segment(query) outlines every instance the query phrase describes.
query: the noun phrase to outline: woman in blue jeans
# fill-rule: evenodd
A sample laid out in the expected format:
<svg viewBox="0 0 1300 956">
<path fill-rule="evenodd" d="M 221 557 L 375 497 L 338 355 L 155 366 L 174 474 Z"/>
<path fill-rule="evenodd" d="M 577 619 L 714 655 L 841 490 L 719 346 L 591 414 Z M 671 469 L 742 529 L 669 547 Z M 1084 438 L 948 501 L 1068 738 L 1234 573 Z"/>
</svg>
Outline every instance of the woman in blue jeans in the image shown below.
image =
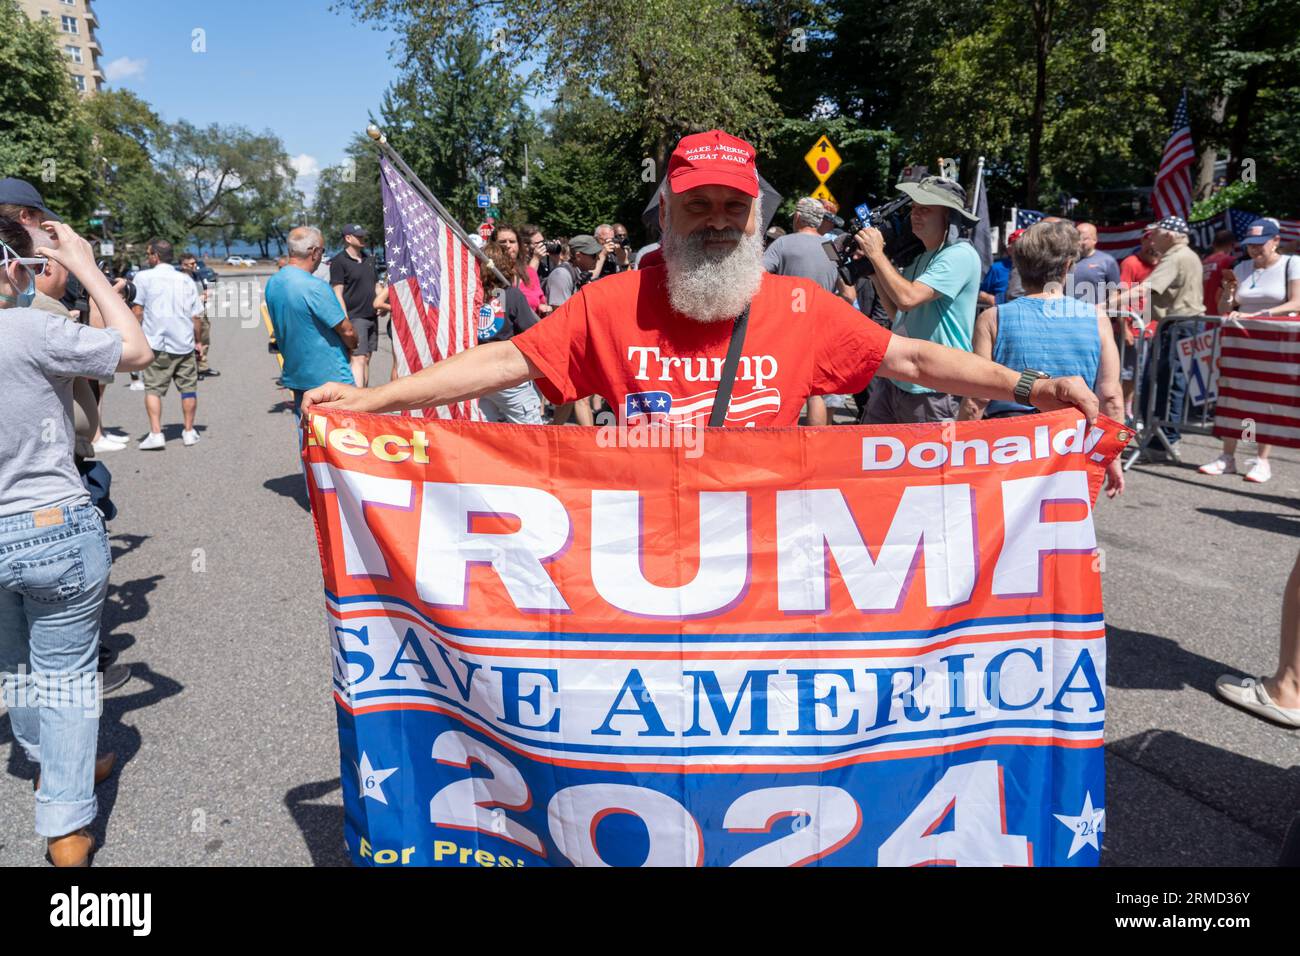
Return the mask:
<svg viewBox="0 0 1300 956">
<path fill-rule="evenodd" d="M 93 784 L 111 768 L 111 756 L 97 766 L 96 752 L 100 705 L 96 672 L 100 625 L 112 557 L 101 516 L 91 504 L 74 463 L 73 382 L 77 377 L 104 378 L 116 372 L 143 369 L 154 356 L 135 317 L 96 266 L 90 245 L 62 223 L 45 223 L 46 235 L 0 215 L 0 387 L 5 397 L 0 440 L 0 679 L 14 737 L 38 766 L 35 821 L 37 833 L 48 838 L 49 857 L 57 866 L 87 866 L 94 841 L 86 829 L 98 812 Z M 37 279 L 52 258 L 80 280 L 104 317 L 106 328 L 97 330 L 30 307 Z"/>
<path fill-rule="evenodd" d="M 1026 230 L 1012 248 L 1012 256 L 1026 294 L 1014 300 L 982 311 L 976 319 L 972 337 L 973 352 L 1011 368 L 1032 369 L 1054 376 L 1078 376 L 1093 384 L 1102 413 L 1123 422 L 1123 404 L 1118 353 L 1108 316 L 1102 307 L 1064 295 L 1065 284 L 1079 257 L 1079 235 L 1072 222 L 1040 222 Z M 959 421 L 1035 414 L 1039 409 L 1009 401 L 989 401 L 966 398 L 961 402 Z M 1106 487 L 1109 498 L 1123 492 L 1124 473 L 1117 457 L 1108 468 Z"/>
</svg>

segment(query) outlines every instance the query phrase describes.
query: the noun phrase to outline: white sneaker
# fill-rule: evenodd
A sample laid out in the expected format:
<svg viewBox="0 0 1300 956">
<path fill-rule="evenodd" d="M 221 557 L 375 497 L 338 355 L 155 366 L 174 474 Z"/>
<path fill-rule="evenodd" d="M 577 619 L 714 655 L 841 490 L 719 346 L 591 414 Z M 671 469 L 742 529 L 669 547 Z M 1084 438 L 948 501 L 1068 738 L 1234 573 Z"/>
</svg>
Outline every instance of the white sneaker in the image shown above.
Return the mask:
<svg viewBox="0 0 1300 956">
<path fill-rule="evenodd" d="M 93 443 L 92 448 L 97 455 L 104 453 L 122 450 L 126 447 L 126 442 L 113 440 L 106 435 L 99 440 Z"/>
<path fill-rule="evenodd" d="M 1234 456 L 1222 454 L 1214 460 L 1199 467 L 1198 471 L 1203 474 L 1214 476 L 1220 476 L 1226 474 L 1236 474 L 1237 470 Z"/>
<path fill-rule="evenodd" d="M 1268 460 L 1260 458 L 1247 461 L 1250 466 L 1244 477 L 1245 481 L 1256 483 L 1264 483 L 1270 480 L 1271 476 L 1271 466 Z"/>
<path fill-rule="evenodd" d="M 195 444 L 199 441 L 199 435 L 196 430 L 190 430 L 182 431 L 182 438 L 184 446 L 191 446 Z"/>
<path fill-rule="evenodd" d="M 142 450 L 162 450 L 165 446 L 165 439 L 163 433 L 150 433 L 146 438 L 140 441 L 138 448 Z"/>
<path fill-rule="evenodd" d="M 133 379 L 129 386 L 129 390 L 134 391 L 144 391 L 145 387 L 141 379 Z"/>
</svg>

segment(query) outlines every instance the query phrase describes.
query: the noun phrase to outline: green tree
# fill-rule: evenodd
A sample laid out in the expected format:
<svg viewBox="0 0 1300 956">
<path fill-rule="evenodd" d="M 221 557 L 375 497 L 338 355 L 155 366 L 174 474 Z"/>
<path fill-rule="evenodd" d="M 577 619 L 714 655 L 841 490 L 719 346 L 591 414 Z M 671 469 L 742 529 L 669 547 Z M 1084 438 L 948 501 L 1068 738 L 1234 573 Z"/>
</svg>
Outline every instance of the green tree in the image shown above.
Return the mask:
<svg viewBox="0 0 1300 956">
<path fill-rule="evenodd" d="M 422 181 L 463 226 L 480 215 L 475 199 L 481 188 L 492 184 L 506 188 L 503 205 L 509 211 L 518 205 L 525 146 L 535 143 L 539 134 L 534 120 L 524 101 L 525 82 L 513 74 L 505 57 L 491 52 L 478 35 L 465 31 L 440 37 L 414 53 L 404 74 L 386 91 L 379 116 L 389 142 Z M 377 179 L 369 182 L 378 191 Z"/>
<path fill-rule="evenodd" d="M 187 237 L 184 225 L 186 210 L 174 178 L 156 165 L 154 157 L 160 153 L 169 135 L 169 128 L 146 103 L 129 90 L 101 91 L 86 100 L 84 106 L 92 134 L 93 156 L 91 168 L 94 184 L 96 206 L 108 209 L 109 213 L 102 230 L 105 238 L 127 243 L 141 243 L 153 237 L 163 237 L 179 243 Z"/>
<path fill-rule="evenodd" d="M 16 176 L 32 182 L 41 192 L 46 204 L 71 221 L 84 218 L 92 207 L 90 164 L 91 138 L 82 107 L 50 25 L 31 21 L 12 0 L 0 0 L 0 176 Z"/>
<path fill-rule="evenodd" d="M 206 235 L 225 229 L 241 230 L 249 222 L 273 208 L 288 211 L 289 216 L 302 204 L 295 200 L 295 172 L 281 140 L 269 130 L 256 134 L 243 127 L 214 124 L 202 129 L 182 120 L 173 126 L 161 151 L 160 159 L 183 202 L 182 230 L 185 235 L 195 232 Z"/>
<path fill-rule="evenodd" d="M 617 108 L 616 119 L 660 167 L 681 134 L 720 125 L 740 135 L 758 135 L 775 115 L 772 78 L 765 72 L 772 60 L 753 10 L 743 3 L 690 0 L 568 0 L 560 7 L 551 0 L 517 0 L 506 9 L 491 0 L 337 0 L 336 7 L 351 10 L 363 21 L 405 24 L 401 46 L 408 59 L 438 46 L 445 34 L 464 29 L 491 37 L 504 62 L 541 61 L 547 90 L 577 85 L 607 99 Z"/>
<path fill-rule="evenodd" d="M 656 180 L 652 175 L 643 182 L 635 157 L 641 151 L 633 137 L 617 121 L 617 110 L 608 101 L 579 86 L 570 85 L 561 90 L 554 106 L 542 116 L 551 133 L 537 151 L 526 195 L 527 219 L 540 225 L 547 235 L 568 236 L 591 233 L 599 223 L 622 221 L 636 234 L 639 230 L 640 214 L 655 192 Z"/>
<path fill-rule="evenodd" d="M 383 212 L 379 182 L 380 174 L 377 151 L 367 136 L 358 133 L 346 150 L 347 158 L 343 163 L 324 168 L 319 175 L 313 209 L 313 222 L 323 233 L 327 247 L 332 248 L 340 242 L 343 228 L 347 224 L 358 223 L 367 228 L 371 236 L 379 237 L 384 234 Z"/>
</svg>

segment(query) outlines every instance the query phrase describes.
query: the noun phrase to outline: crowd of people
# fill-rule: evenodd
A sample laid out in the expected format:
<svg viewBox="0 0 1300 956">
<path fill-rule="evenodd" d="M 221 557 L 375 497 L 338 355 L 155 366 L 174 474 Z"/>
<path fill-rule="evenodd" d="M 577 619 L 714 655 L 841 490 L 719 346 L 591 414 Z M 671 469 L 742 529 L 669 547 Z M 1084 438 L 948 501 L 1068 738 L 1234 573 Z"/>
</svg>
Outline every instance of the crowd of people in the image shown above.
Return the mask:
<svg viewBox="0 0 1300 956">
<path fill-rule="evenodd" d="M 1187 222 L 1172 216 L 1148 227 L 1139 250 L 1119 263 L 1098 248 L 1095 225 L 1052 217 L 1006 236 L 1002 252 L 987 269 L 966 235 L 975 221 L 962 186 L 938 175 L 900 184 L 921 251 L 904 263 L 892 260 L 881 232 L 870 225 L 848 234 L 833 208 L 810 196 L 795 201 L 788 231 L 769 223 L 751 144 L 716 130 L 684 137 L 671 156 L 650 243 L 635 249 L 624 224 L 599 223 L 588 234 L 549 239 L 537 225 L 498 225 L 480 246 L 485 297 L 476 346 L 412 375 L 371 384 L 371 364 L 391 305 L 364 226 L 349 223 L 327 263 L 325 235 L 307 224 L 289 233 L 286 255 L 265 287 L 265 300 L 295 417 L 317 406 L 392 413 L 476 397 L 489 420 L 534 425 L 594 424 L 602 414 L 684 426 L 827 425 L 837 419 L 884 424 L 1003 418 L 1068 407 L 1132 422 L 1145 388 L 1159 389 L 1173 406 L 1186 386 L 1175 363 L 1142 368 L 1137 345 L 1169 316 L 1300 312 L 1300 259 L 1280 252 L 1277 224 L 1258 220 L 1237 257 L 1232 234 L 1221 235 L 1204 263 L 1190 245 Z M 111 503 L 96 487 L 97 457 L 127 444 L 100 427 L 104 386 L 118 372 L 138 373 L 149 422 L 140 450 L 164 449 L 163 402 L 173 383 L 180 396 L 183 446 L 197 443 L 197 384 L 211 369 L 207 288 L 194 259 L 160 238 L 148 243 L 148 268 L 114 284 L 101 272 L 88 243 L 63 224 L 30 184 L 5 179 L 0 190 L 0 375 L 13 389 L 20 420 L 0 431 L 0 584 L 0 671 L 86 675 L 100 670 L 99 627 L 110 565 L 104 521 Z M 111 771 L 112 755 L 96 758 L 96 718 L 40 705 L 9 707 L 16 739 L 41 770 L 35 818 L 57 865 L 84 863 L 92 847 L 85 828 L 95 815 L 94 783 Z M 1272 679 L 1223 678 L 1220 694 L 1262 716 L 1300 726 L 1300 594 L 1292 577 L 1279 672 Z M 1235 474 L 1237 442 L 1225 441 L 1222 455 L 1200 469 L 1208 475 Z M 1250 482 L 1270 480 L 1269 449 L 1263 445 L 1243 476 Z M 1107 494 L 1121 494 L 1125 476 L 1117 461 L 1107 471 Z M 865 266 L 856 280 L 839 265 L 842 249 Z M 736 346 L 742 357 L 725 383 L 724 357 Z M 1162 326 L 1165 357 L 1176 331 Z"/>
</svg>

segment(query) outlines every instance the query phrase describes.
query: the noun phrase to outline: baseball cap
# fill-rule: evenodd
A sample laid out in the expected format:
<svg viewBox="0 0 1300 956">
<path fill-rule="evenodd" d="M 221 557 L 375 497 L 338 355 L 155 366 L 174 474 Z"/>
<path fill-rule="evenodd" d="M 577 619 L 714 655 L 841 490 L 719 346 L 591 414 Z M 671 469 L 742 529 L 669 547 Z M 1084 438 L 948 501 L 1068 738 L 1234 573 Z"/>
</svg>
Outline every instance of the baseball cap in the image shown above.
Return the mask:
<svg viewBox="0 0 1300 956">
<path fill-rule="evenodd" d="M 1256 245 L 1265 243 L 1270 239 L 1280 235 L 1279 225 L 1270 219 L 1261 218 L 1252 222 L 1248 228 L 1245 236 L 1241 241 L 1242 245 Z"/>
<path fill-rule="evenodd" d="M 62 222 L 61 218 L 46 206 L 39 192 L 29 183 L 21 179 L 10 177 L 0 180 L 0 204 L 7 205 L 14 205 L 38 209 L 47 220 Z"/>
<path fill-rule="evenodd" d="M 354 223 L 345 226 L 342 231 L 342 235 L 353 235 L 359 238 L 364 238 L 368 237 L 368 231 L 364 226 Z"/>
<path fill-rule="evenodd" d="M 943 206 L 957 212 L 970 222 L 979 222 L 978 217 L 965 208 L 966 198 L 965 190 L 956 182 L 940 176 L 926 176 L 918 182 L 899 182 L 895 188 L 918 204 Z"/>
<path fill-rule="evenodd" d="M 592 235 L 578 235 L 569 240 L 569 246 L 571 251 L 580 252 L 589 255 L 598 256 L 604 246 Z"/>
<path fill-rule="evenodd" d="M 719 185 L 732 188 L 752 197 L 759 197 L 759 187 L 754 147 L 747 142 L 716 128 L 707 132 L 685 136 L 680 141 L 670 157 L 667 175 L 668 187 L 676 194 L 707 185 Z"/>
<path fill-rule="evenodd" d="M 1155 223 L 1155 227 L 1161 229 L 1185 235 L 1189 235 L 1189 228 L 1186 222 L 1182 217 L 1176 216 L 1166 216 Z"/>
</svg>

